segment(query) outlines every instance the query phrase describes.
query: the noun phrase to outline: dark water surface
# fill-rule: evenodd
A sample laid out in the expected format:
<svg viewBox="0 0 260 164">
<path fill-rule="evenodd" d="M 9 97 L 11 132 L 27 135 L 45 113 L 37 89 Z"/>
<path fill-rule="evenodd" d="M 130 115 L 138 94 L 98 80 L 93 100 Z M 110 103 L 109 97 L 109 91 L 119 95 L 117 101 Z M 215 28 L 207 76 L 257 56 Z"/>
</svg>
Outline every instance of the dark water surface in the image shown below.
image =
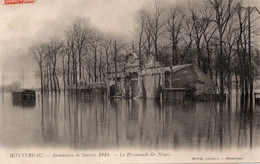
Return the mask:
<svg viewBox="0 0 260 164">
<path fill-rule="evenodd" d="M 35 104 L 21 104 L 13 103 L 11 93 L 0 94 L 0 143 L 1 147 L 11 148 L 50 147 L 78 149 L 119 149 L 124 148 L 143 149 L 168 149 L 172 150 L 185 149 L 208 149 L 213 150 L 235 148 L 255 148 L 260 146 L 260 106 L 254 105 L 253 112 L 249 112 L 248 109 L 241 108 L 239 101 L 234 95 L 230 103 L 202 102 L 175 102 L 161 104 L 151 100 L 127 100 L 119 99 L 113 100 L 100 98 L 96 99 L 91 99 L 82 96 L 78 98 L 71 96 L 43 96 L 37 95 Z"/>
</svg>

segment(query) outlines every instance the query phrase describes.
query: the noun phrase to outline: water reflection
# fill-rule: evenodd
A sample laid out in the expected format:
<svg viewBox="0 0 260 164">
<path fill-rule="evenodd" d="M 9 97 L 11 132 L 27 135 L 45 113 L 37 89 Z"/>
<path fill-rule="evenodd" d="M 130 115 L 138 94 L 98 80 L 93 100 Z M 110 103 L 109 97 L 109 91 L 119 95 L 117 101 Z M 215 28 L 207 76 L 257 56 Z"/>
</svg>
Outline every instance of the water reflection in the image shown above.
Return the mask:
<svg viewBox="0 0 260 164">
<path fill-rule="evenodd" d="M 34 100 L 33 101 L 29 101 L 17 100 L 13 100 L 13 105 L 16 106 L 20 106 L 29 108 L 30 107 L 35 107 L 36 104 Z"/>
<path fill-rule="evenodd" d="M 85 95 L 76 96 L 74 95 L 62 95 L 58 96 L 50 95 L 45 95 L 37 97 L 36 106 L 30 107 L 34 110 L 26 110 L 27 106 L 17 106 L 11 103 L 11 96 L 6 94 L 1 98 L 2 110 L 1 108 L 0 141 L 1 145 L 6 146 L 22 147 L 35 146 L 69 147 L 73 149 L 103 149 L 138 148 L 161 149 L 220 149 L 218 150 L 233 148 L 253 148 L 259 146 L 260 122 L 260 106 L 256 104 L 252 111 L 246 106 L 239 103 L 240 99 L 235 96 L 225 103 L 215 102 L 170 102 L 161 104 L 151 100 L 142 100 L 108 99 L 104 97 L 94 99 Z"/>
</svg>

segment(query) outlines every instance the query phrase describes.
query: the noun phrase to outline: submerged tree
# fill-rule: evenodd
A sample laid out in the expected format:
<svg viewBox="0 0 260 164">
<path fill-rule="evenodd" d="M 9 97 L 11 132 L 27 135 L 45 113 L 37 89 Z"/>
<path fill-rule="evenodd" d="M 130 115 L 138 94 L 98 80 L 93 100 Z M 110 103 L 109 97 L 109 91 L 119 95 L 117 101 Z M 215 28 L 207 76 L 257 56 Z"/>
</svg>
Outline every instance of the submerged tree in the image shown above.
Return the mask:
<svg viewBox="0 0 260 164">
<path fill-rule="evenodd" d="M 239 9 L 240 3 L 237 2 L 239 1 L 231 0 L 225 0 L 227 1 L 219 0 L 208 0 L 210 6 L 214 12 L 214 18 L 213 20 L 217 27 L 218 34 L 217 35 L 219 36 L 217 36 L 219 44 L 218 46 L 219 53 L 217 57 L 217 63 L 218 61 L 217 68 L 219 70 L 220 80 L 220 94 L 224 94 L 224 75 L 225 67 L 223 67 L 222 63 L 226 62 L 224 61 L 225 57 L 223 46 L 224 42 L 223 41 L 226 30 L 232 18 L 238 9 Z"/>
<path fill-rule="evenodd" d="M 33 45 L 30 49 L 30 52 L 33 56 L 35 61 L 36 61 L 38 65 L 40 70 L 40 74 L 41 88 L 41 92 L 43 92 L 44 83 L 43 80 L 44 80 L 43 75 L 43 70 L 44 72 L 43 68 L 44 62 L 46 58 L 45 49 L 46 45 L 42 43 L 39 44 L 34 46 Z"/>
<path fill-rule="evenodd" d="M 47 43 L 37 44 L 29 49 L 33 55 L 39 67 L 39 74 L 41 77 L 41 90 L 48 90 L 59 92 L 60 85 L 59 78 L 63 79 L 64 90 L 70 87 L 77 89 L 79 83 L 103 82 L 110 73 L 115 73 L 115 79 L 117 79 L 118 73 L 124 70 L 126 60 L 125 55 L 133 52 L 137 54 L 139 61 L 139 69 L 143 69 L 145 63 L 150 55 L 154 56 L 155 61 L 159 61 L 163 66 L 171 66 L 192 63 L 197 66 L 212 79 L 214 79 L 219 89 L 219 93 L 224 94 L 226 90 L 231 95 L 232 83 L 234 76 L 236 83 L 236 89 L 240 88 L 242 95 L 246 95 L 252 86 L 248 87 L 248 83 L 252 84 L 254 67 L 257 63 L 251 63 L 255 49 L 255 45 L 252 40 L 257 30 L 255 22 L 258 18 L 253 16 L 253 8 L 246 9 L 242 7 L 241 1 L 231 0 L 200 0 L 201 4 L 191 3 L 190 2 L 183 5 L 177 5 L 168 1 L 153 0 L 150 7 L 144 7 L 137 11 L 135 19 L 136 26 L 133 35 L 135 40 L 126 39 L 122 39 L 111 34 L 106 34 L 92 26 L 88 20 L 76 18 L 64 33 L 64 38 L 60 39 L 51 39 Z"/>
</svg>

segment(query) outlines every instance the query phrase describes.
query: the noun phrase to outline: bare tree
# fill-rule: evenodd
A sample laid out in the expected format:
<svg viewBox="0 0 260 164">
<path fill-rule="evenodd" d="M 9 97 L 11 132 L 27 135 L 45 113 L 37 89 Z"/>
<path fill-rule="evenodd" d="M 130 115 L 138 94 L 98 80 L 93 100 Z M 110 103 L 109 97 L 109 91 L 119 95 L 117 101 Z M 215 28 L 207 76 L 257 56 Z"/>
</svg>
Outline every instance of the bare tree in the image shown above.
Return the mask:
<svg viewBox="0 0 260 164">
<path fill-rule="evenodd" d="M 168 12 L 168 20 L 166 25 L 167 35 L 170 42 L 170 44 L 172 51 L 171 60 L 171 64 L 172 66 L 177 64 L 177 55 L 178 45 L 180 41 L 180 36 L 182 25 L 182 15 L 181 10 L 179 6 L 171 6 Z"/>
<path fill-rule="evenodd" d="M 145 38 L 145 34 L 147 26 L 146 27 L 147 22 L 146 15 L 146 10 L 144 9 L 140 9 L 142 10 L 139 10 L 137 17 L 137 22 L 138 26 L 137 30 L 138 44 L 138 50 L 139 66 L 140 70 L 142 66 L 142 59 L 143 49 L 145 49 L 145 45 L 148 41 L 148 46 L 150 45 L 149 42 L 150 37 L 149 39 L 149 37 L 150 35 L 148 31 L 149 31 L 147 28 L 147 32 L 148 32 L 146 36 L 148 38 Z M 150 47 L 146 48 L 149 49 L 150 49 Z M 134 49 L 133 47 L 132 49 Z M 147 53 L 149 53 L 148 51 Z M 146 56 L 147 58 L 147 55 Z"/>
<path fill-rule="evenodd" d="M 97 30 L 96 30 L 92 32 L 89 40 L 89 48 L 92 53 L 93 53 L 94 57 L 94 81 L 97 82 L 97 61 L 98 49 L 100 45 L 100 36 Z"/>
<path fill-rule="evenodd" d="M 107 75 L 110 71 L 110 66 L 109 57 L 112 50 L 111 51 L 112 47 L 112 40 L 107 38 L 103 37 L 103 41 L 101 42 L 103 49 L 104 47 L 106 62 L 106 73 Z"/>
<path fill-rule="evenodd" d="M 224 70 L 225 68 L 220 64 L 224 62 L 223 43 L 223 38 L 226 31 L 226 29 L 231 19 L 239 8 L 240 4 L 237 1 L 231 0 L 222 1 L 224 0 L 208 0 L 209 4 L 214 11 L 215 13 L 215 17 L 213 20 L 215 23 L 217 27 L 219 44 L 219 54 L 217 59 L 218 61 L 218 67 L 220 78 L 220 94 L 224 94 Z"/>
<path fill-rule="evenodd" d="M 234 18 L 232 18 L 229 23 L 226 30 L 226 34 L 223 39 L 224 43 L 223 50 L 226 55 L 224 57 L 224 61 L 226 62 L 221 64 L 226 68 L 224 74 L 226 80 L 226 84 L 229 96 L 230 94 L 231 96 L 232 88 L 232 71 L 231 69 L 232 59 L 234 56 L 234 52 L 236 52 L 235 45 L 236 47 L 237 38 L 236 33 L 237 29 L 235 27 L 236 24 L 235 23 L 237 20 Z"/>
<path fill-rule="evenodd" d="M 161 1 L 156 0 L 154 3 L 153 8 L 150 10 L 146 12 L 146 17 L 148 26 L 147 27 L 147 31 L 151 32 L 151 38 L 153 42 L 154 52 L 154 54 L 157 61 L 158 59 L 159 49 L 159 45 L 160 39 L 165 31 L 164 27 L 165 27 L 166 22 L 167 22 L 165 18 L 165 7 Z"/>
<path fill-rule="evenodd" d="M 183 15 L 182 30 L 181 34 L 180 38 L 181 36 L 181 40 L 182 44 L 181 42 L 183 48 L 182 53 L 179 54 L 179 58 L 177 55 L 176 57 L 176 61 L 177 59 L 176 63 L 181 64 L 183 63 L 191 48 L 193 41 L 192 34 L 194 26 L 190 25 L 192 24 L 192 20 L 187 15 Z"/>
<path fill-rule="evenodd" d="M 39 44 L 34 46 L 30 48 L 30 52 L 31 52 L 33 56 L 35 61 L 36 61 L 38 65 L 40 70 L 40 74 L 41 88 L 41 93 L 43 93 L 43 65 L 46 58 L 45 51 L 45 47 L 46 45 L 42 43 Z"/>
<path fill-rule="evenodd" d="M 84 46 L 87 42 L 88 37 L 89 37 L 91 29 L 90 30 L 90 25 L 89 21 L 85 21 L 82 19 L 77 18 L 74 22 L 72 31 L 75 38 L 75 42 L 78 55 L 79 78 L 80 81 L 82 77 L 82 60 L 81 62 L 82 56 L 82 51 L 84 47 Z"/>
<path fill-rule="evenodd" d="M 49 56 L 51 60 L 52 66 L 52 73 L 54 85 L 54 90 L 56 94 L 57 92 L 57 90 L 59 94 L 60 92 L 60 88 L 59 81 L 57 75 L 57 65 L 58 59 L 60 56 L 60 52 L 62 48 L 63 44 L 63 43 L 56 38 L 52 38 L 49 44 L 48 43 L 48 48 L 50 52 L 50 56 Z"/>
<path fill-rule="evenodd" d="M 207 71 L 208 68 L 206 67 L 207 63 L 206 57 L 204 57 L 203 50 L 204 44 L 203 36 L 208 36 L 204 34 L 206 33 L 206 32 L 210 26 L 211 20 L 213 13 L 209 11 L 207 6 L 202 6 L 204 5 L 197 6 L 194 4 L 189 3 L 189 8 L 191 15 L 191 20 L 193 28 L 192 35 L 192 37 L 195 42 L 197 53 L 197 59 L 198 67 L 205 73 L 207 73 L 208 69 Z"/>
<path fill-rule="evenodd" d="M 167 22 L 165 26 L 166 26 L 166 33 L 168 41 L 169 39 L 169 44 L 171 48 L 170 62 L 171 70 L 171 74 L 170 87 L 172 87 L 173 76 L 172 75 L 172 66 L 176 65 L 177 63 L 178 46 L 180 41 L 180 37 L 182 25 L 182 14 L 179 6 L 171 6 L 168 11 L 167 16 Z"/>
<path fill-rule="evenodd" d="M 212 50 L 214 46 L 214 40 L 215 33 L 217 29 L 215 24 L 214 24 L 212 20 L 214 15 L 212 14 L 214 14 L 210 8 L 209 6 L 205 5 L 202 14 L 204 15 L 204 19 L 207 23 L 207 27 L 203 32 L 203 37 L 204 41 L 203 42 L 206 50 L 207 56 L 207 61 L 206 68 L 204 72 L 207 73 L 209 73 L 210 78 L 213 79 L 213 74 L 212 61 L 211 63 L 212 58 L 212 54 L 213 50 Z"/>
<path fill-rule="evenodd" d="M 61 51 L 62 69 L 63 85 L 63 90 L 65 94 L 67 84 L 66 79 L 66 75 L 67 77 L 68 75 L 69 77 L 69 73 L 68 71 L 67 75 L 66 74 L 66 70 L 69 65 L 66 64 L 66 59 L 67 55 L 69 52 L 69 50 L 66 46 L 66 44 L 62 49 Z M 67 60 L 69 60 L 68 57 Z"/>
<path fill-rule="evenodd" d="M 77 56 L 76 52 L 77 52 L 76 44 L 76 40 L 74 34 L 73 29 L 71 29 L 67 32 L 66 33 L 66 45 L 67 51 L 66 49 L 67 56 L 68 61 L 67 59 L 68 68 L 67 66 L 68 80 L 68 85 L 73 84 L 77 86 Z M 70 62 L 72 62 L 71 66 L 72 68 L 72 74 L 70 77 Z"/>
</svg>

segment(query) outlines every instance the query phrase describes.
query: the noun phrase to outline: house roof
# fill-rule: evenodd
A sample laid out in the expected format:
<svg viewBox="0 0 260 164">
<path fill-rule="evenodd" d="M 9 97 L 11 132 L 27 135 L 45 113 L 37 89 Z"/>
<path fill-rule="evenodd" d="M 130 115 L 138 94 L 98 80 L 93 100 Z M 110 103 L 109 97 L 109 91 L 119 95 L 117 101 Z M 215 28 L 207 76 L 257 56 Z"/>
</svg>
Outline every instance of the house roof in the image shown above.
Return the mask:
<svg viewBox="0 0 260 164">
<path fill-rule="evenodd" d="M 160 74 L 168 72 L 170 73 L 172 71 L 173 73 L 177 73 L 177 72 L 189 67 L 190 67 L 189 70 L 191 70 L 193 74 L 194 78 L 192 81 L 196 83 L 202 83 L 209 82 L 211 79 L 199 69 L 199 68 L 192 64 L 186 64 L 184 65 L 180 65 L 169 67 L 157 66 L 155 67 L 145 68 L 141 70 L 141 75 L 144 76 L 149 75 Z M 126 76 L 129 73 L 137 72 L 138 70 L 139 69 L 134 67 L 130 69 L 126 69 L 125 72 L 118 72 L 117 74 L 117 78 L 122 78 Z M 115 73 L 111 73 L 108 77 L 108 79 L 112 79 L 115 78 Z M 186 76 L 185 73 L 182 75 Z M 213 80 L 212 83 L 214 83 Z"/>
<path fill-rule="evenodd" d="M 173 73 L 178 71 L 184 68 L 191 66 L 194 66 L 191 64 L 184 64 L 186 65 L 171 66 L 173 67 L 168 66 L 168 67 L 159 66 L 147 68 L 143 70 L 142 71 L 142 75 L 154 74 L 163 73 L 167 71 L 170 72 L 172 71 L 173 72 Z M 172 67 L 172 70 L 171 69 Z"/>
<path fill-rule="evenodd" d="M 165 72 L 167 71 L 171 72 L 171 67 L 155 66 L 157 67 L 153 67 L 145 68 L 142 70 L 142 75 L 156 74 L 160 74 Z M 125 76 L 125 74 L 130 73 L 137 72 L 138 70 L 138 68 L 136 67 L 130 67 L 132 68 L 128 68 L 124 71 L 126 72 L 117 72 L 117 78 L 120 78 Z M 188 64 L 184 65 L 172 66 L 172 69 L 173 73 L 178 71 L 184 68 L 191 66 L 194 66 L 191 64 Z M 109 74 L 108 78 L 115 78 L 115 74 L 114 72 Z"/>
<path fill-rule="evenodd" d="M 21 89 L 17 90 L 12 92 L 36 92 L 34 90 L 30 89 Z"/>
</svg>

